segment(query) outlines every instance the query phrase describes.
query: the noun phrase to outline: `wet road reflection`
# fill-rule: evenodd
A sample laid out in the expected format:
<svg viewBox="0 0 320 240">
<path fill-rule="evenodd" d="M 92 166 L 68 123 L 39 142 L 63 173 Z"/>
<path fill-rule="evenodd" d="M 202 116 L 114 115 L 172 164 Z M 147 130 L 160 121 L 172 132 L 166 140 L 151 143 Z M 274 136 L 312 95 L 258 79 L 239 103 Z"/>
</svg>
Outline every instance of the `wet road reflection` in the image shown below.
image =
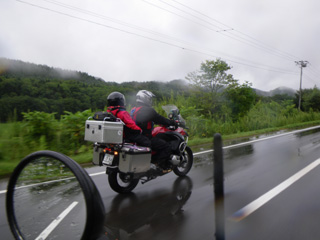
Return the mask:
<svg viewBox="0 0 320 240">
<path fill-rule="evenodd" d="M 172 235 L 179 231 L 179 230 L 183 225 L 185 216 L 184 214 L 183 207 L 189 199 L 192 193 L 193 184 L 191 178 L 186 176 L 184 177 L 177 178 L 172 185 L 172 189 L 155 189 L 154 191 L 143 194 L 138 194 L 132 193 L 128 195 L 117 195 L 112 201 L 110 211 L 106 216 L 105 224 L 107 235 L 110 239 L 148 239 L 148 236 L 153 234 L 153 229 L 157 229 L 157 233 L 172 231 Z M 150 239 L 161 239 L 158 233 L 158 236 L 150 236 Z M 167 227 L 168 225 L 177 227 L 170 230 Z"/>
</svg>

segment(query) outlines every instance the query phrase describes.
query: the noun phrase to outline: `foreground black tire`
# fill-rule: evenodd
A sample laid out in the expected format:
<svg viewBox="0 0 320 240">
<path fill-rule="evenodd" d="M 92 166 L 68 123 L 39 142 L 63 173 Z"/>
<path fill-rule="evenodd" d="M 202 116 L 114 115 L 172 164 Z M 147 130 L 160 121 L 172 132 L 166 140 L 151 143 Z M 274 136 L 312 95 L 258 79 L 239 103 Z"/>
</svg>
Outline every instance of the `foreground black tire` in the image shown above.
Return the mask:
<svg viewBox="0 0 320 240">
<path fill-rule="evenodd" d="M 39 229 L 37 227 L 42 226 L 41 221 L 46 218 L 56 217 L 55 212 L 61 210 L 61 203 L 65 204 L 75 196 L 79 194 L 83 197 L 78 206 L 78 210 L 82 209 L 85 214 L 85 225 L 78 223 L 73 235 L 68 239 L 85 239 L 94 240 L 104 236 L 103 227 L 104 227 L 105 209 L 99 192 L 95 184 L 92 179 L 84 169 L 76 162 L 67 156 L 57 152 L 45 150 L 32 153 L 21 160 L 11 175 L 8 184 L 6 198 L 6 207 L 8 223 L 15 239 L 34 239 Z M 50 205 L 50 211 L 45 208 L 39 208 L 37 214 L 33 216 L 31 208 L 23 214 L 19 210 L 18 205 L 24 206 L 33 205 L 32 191 L 38 192 L 37 187 L 34 190 L 28 189 L 28 194 L 21 194 L 18 190 L 22 188 L 17 186 L 22 183 L 26 183 L 25 187 L 29 186 L 33 183 L 41 188 L 41 195 L 44 202 L 50 196 L 49 192 L 61 194 L 67 193 L 66 201 L 47 201 Z M 53 186 L 48 184 L 58 181 L 59 186 L 65 186 L 69 183 L 61 181 L 69 179 L 75 183 L 72 188 L 66 188 L 58 193 L 54 189 L 56 185 Z M 56 232 L 55 239 L 63 239 L 63 234 L 60 232 Z M 33 179 L 34 174 L 42 173 L 39 179 Z M 60 170 L 60 175 L 57 171 L 51 172 L 49 171 L 54 170 L 57 165 Z M 34 224 L 24 224 L 31 219 L 34 219 Z M 82 236 L 78 233 L 77 229 L 82 230 Z M 42 165 L 48 163 L 52 165 Z"/>
<path fill-rule="evenodd" d="M 128 175 L 121 173 L 117 171 L 113 171 L 108 174 L 108 179 L 110 187 L 116 192 L 121 193 L 129 193 L 136 187 L 139 182 L 139 179 L 133 179 L 128 177 Z"/>
<path fill-rule="evenodd" d="M 191 149 L 187 146 L 184 152 L 184 160 L 177 166 L 173 169 L 173 172 L 178 176 L 184 176 L 191 170 L 193 163 L 193 154 Z"/>
</svg>

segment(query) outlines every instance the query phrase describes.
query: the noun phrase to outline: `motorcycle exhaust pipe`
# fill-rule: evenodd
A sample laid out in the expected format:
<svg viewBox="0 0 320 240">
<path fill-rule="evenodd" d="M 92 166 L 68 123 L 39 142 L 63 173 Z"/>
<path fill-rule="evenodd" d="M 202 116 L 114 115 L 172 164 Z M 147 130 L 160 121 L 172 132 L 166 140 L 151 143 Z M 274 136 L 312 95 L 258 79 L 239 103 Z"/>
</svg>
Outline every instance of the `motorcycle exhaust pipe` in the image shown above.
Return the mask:
<svg viewBox="0 0 320 240">
<path fill-rule="evenodd" d="M 179 144 L 179 149 L 180 153 L 183 153 L 184 152 L 187 145 L 185 142 L 181 142 L 180 146 Z"/>
<path fill-rule="evenodd" d="M 171 159 L 168 161 L 174 165 L 174 166 L 179 165 L 180 161 L 180 157 L 176 155 L 172 155 Z"/>
</svg>

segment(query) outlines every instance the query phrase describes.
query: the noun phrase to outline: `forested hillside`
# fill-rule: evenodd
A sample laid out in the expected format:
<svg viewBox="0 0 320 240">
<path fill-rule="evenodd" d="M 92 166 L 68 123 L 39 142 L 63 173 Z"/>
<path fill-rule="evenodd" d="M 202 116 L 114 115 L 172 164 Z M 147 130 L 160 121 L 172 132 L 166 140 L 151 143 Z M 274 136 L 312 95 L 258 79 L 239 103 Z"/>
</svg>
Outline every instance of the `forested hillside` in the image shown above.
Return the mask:
<svg viewBox="0 0 320 240">
<path fill-rule="evenodd" d="M 15 118 L 22 121 L 22 112 L 35 111 L 41 111 L 51 113 L 55 112 L 57 118 L 65 111 L 73 112 L 82 111 L 87 109 L 100 110 L 105 108 L 107 96 L 113 91 L 119 91 L 123 93 L 127 96 L 127 102 L 131 105 L 134 101 L 134 97 L 137 91 L 143 89 L 147 89 L 153 91 L 160 100 L 164 97 L 169 97 L 172 91 L 176 94 L 188 94 L 188 85 L 184 82 L 180 80 L 174 80 L 168 83 L 156 82 L 128 82 L 119 84 L 115 82 L 107 82 L 89 75 L 87 73 L 64 70 L 15 60 L 0 58 L 0 121 L 3 122 Z"/>
</svg>

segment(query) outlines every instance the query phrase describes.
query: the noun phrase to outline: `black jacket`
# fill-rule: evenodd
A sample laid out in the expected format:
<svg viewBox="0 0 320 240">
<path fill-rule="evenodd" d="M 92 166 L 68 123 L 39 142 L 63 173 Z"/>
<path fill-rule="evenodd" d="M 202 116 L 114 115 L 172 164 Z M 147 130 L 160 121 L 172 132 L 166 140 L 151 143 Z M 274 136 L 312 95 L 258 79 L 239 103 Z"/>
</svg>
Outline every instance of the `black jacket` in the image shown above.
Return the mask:
<svg viewBox="0 0 320 240">
<path fill-rule="evenodd" d="M 132 113 L 132 117 L 135 121 L 138 126 L 142 129 L 142 134 L 150 138 L 152 137 L 152 132 L 153 126 L 154 124 L 158 124 L 166 126 L 170 126 L 175 125 L 174 121 L 166 118 L 157 113 L 152 107 L 142 105 L 138 105 L 137 107 L 133 109 Z"/>
</svg>

